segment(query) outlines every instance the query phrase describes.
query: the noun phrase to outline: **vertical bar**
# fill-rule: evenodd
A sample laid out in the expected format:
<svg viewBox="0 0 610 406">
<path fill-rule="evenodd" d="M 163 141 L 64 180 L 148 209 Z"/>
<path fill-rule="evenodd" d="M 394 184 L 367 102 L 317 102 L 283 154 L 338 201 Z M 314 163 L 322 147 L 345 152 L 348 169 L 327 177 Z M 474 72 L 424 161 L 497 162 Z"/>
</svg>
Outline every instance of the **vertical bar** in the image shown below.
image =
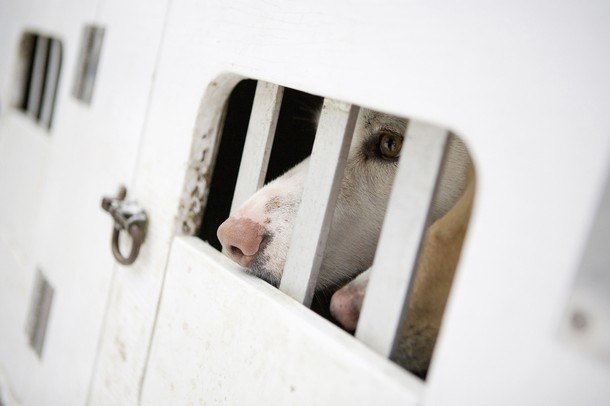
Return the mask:
<svg viewBox="0 0 610 406">
<path fill-rule="evenodd" d="M 57 39 L 52 39 L 50 42 L 48 57 L 48 61 L 44 86 L 40 116 L 40 123 L 47 128 L 50 128 L 55 99 L 58 83 L 61 65 L 62 49 L 61 43 Z"/>
<path fill-rule="evenodd" d="M 256 90 L 243 153 L 231 208 L 231 214 L 263 185 L 267 170 L 268 163 L 282 100 L 284 88 L 271 83 L 259 81 Z"/>
<path fill-rule="evenodd" d="M 393 353 L 402 324 L 405 319 L 411 285 L 413 280 L 428 222 L 432 200 L 435 193 L 447 146 L 448 134 L 446 130 L 414 121 L 411 121 L 407 129 L 402 155 L 397 172 L 374 261 L 373 267 L 355 336 L 383 355 L 388 357 Z"/>
<path fill-rule="evenodd" d="M 293 234 L 280 286 L 280 290 L 309 307 L 313 296 L 337 199 L 358 114 L 359 108 L 348 104 L 327 99 L 324 103 L 310 161 L 308 175 L 304 187 L 303 196 L 295 224 Z"/>
<path fill-rule="evenodd" d="M 37 36 L 32 74 L 29 91 L 27 107 L 27 112 L 36 120 L 39 116 L 44 85 L 47 60 L 47 55 L 50 41 L 48 37 L 39 36 Z"/>
</svg>

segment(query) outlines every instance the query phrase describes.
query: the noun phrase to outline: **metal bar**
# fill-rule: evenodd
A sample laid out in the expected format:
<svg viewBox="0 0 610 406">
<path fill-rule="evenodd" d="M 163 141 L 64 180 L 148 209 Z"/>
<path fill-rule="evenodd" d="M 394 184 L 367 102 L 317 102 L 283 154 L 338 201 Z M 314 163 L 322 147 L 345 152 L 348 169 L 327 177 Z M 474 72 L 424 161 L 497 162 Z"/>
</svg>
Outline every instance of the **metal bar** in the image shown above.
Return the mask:
<svg viewBox="0 0 610 406">
<path fill-rule="evenodd" d="M 324 104 L 310 160 L 308 176 L 304 186 L 303 196 L 297 217 L 280 287 L 282 291 L 304 304 L 310 306 L 317 280 L 335 207 L 358 114 L 359 108 L 348 104 L 327 99 Z"/>
<path fill-rule="evenodd" d="M 37 36 L 32 74 L 28 97 L 27 110 L 28 114 L 37 119 L 39 116 L 44 86 L 48 52 L 50 39 L 47 37 L 41 36 Z"/>
<path fill-rule="evenodd" d="M 232 213 L 240 206 L 263 185 L 266 174 L 283 95 L 284 88 L 275 84 L 259 81 L 257 86 L 243 152 L 237 181 L 231 208 Z"/>
<path fill-rule="evenodd" d="M 448 131 L 418 122 L 411 121 L 407 129 L 402 156 L 400 161 L 374 261 L 373 267 L 355 336 L 383 355 L 388 357 L 393 353 L 402 324 L 406 317 L 408 300 L 428 222 L 432 200 L 436 190 L 445 155 L 448 138 Z"/>
<path fill-rule="evenodd" d="M 62 44 L 57 40 L 53 38 L 50 42 L 47 67 L 46 72 L 46 76 L 42 98 L 42 102 L 40 114 L 40 123 L 47 128 L 51 126 L 52 114 L 54 109 L 55 99 L 61 66 L 62 54 Z"/>
</svg>

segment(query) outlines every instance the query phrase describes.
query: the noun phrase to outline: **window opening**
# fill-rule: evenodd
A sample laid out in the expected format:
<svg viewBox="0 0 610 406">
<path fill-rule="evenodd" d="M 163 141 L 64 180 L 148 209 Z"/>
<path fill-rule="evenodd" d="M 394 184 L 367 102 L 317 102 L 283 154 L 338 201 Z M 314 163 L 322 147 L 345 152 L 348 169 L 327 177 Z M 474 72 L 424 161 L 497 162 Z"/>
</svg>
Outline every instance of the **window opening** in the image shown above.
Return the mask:
<svg viewBox="0 0 610 406">
<path fill-rule="evenodd" d="M 282 176 L 262 190 L 252 202 L 230 210 L 242 156 L 249 126 L 258 127 L 258 147 L 249 151 L 264 155 L 271 136 L 265 133 L 272 129 L 281 87 L 247 79 L 237 85 L 229 99 L 207 202 L 198 236 L 220 251 L 221 245 L 215 234 L 222 223 L 224 252 L 251 273 L 265 280 L 351 333 L 381 354 L 395 361 L 416 375 L 425 378 L 436 340 L 468 222 L 474 194 L 474 168 L 465 145 L 460 138 L 443 128 L 284 88 L 265 183 Z M 280 239 L 288 247 L 283 262 L 272 257 L 283 248 L 266 249 Z M 241 168 L 246 171 L 264 171 L 265 162 L 262 158 L 258 168 Z M 303 163 L 295 170 L 289 169 L 310 155 L 308 167 Z M 271 121 L 264 123 L 256 121 L 261 117 Z M 301 188 L 290 192 L 297 182 Z M 255 175 L 250 182 L 259 182 Z"/>
</svg>

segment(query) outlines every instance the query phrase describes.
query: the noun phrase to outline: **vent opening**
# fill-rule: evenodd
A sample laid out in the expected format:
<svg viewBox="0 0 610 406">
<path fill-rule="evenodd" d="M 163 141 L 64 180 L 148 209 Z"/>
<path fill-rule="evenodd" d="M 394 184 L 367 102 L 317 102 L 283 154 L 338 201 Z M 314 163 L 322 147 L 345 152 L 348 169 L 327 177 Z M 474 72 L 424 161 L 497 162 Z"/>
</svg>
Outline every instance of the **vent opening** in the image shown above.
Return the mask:
<svg viewBox="0 0 610 406">
<path fill-rule="evenodd" d="M 76 75 L 72 89 L 72 95 L 77 99 L 87 104 L 91 104 L 93 93 L 102 46 L 105 28 L 93 25 L 87 25 L 82 29 L 81 41 L 76 71 Z"/>
<path fill-rule="evenodd" d="M 45 129 L 50 129 L 55 108 L 56 97 L 62 62 L 62 45 L 59 40 L 32 32 L 27 32 L 22 35 L 20 42 L 18 64 L 16 71 L 16 77 L 12 103 L 15 108 L 25 113 Z"/>
<path fill-rule="evenodd" d="M 27 333 L 30 346 L 40 359 L 44 346 L 49 318 L 54 296 L 54 289 L 40 270 L 37 272 L 31 299 L 31 303 L 27 326 Z"/>
</svg>

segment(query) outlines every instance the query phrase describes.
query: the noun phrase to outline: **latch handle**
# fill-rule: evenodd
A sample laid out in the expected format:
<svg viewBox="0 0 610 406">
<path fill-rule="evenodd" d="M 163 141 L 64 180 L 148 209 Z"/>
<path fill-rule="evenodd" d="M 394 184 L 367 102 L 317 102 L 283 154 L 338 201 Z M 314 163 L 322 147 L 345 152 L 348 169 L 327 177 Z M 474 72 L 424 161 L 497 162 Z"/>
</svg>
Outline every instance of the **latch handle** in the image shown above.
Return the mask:
<svg viewBox="0 0 610 406">
<path fill-rule="evenodd" d="M 103 197 L 101 207 L 113 217 L 114 223 L 112 238 L 112 251 L 115 258 L 118 262 L 124 265 L 130 265 L 137 259 L 141 246 L 145 239 L 148 221 L 145 211 L 135 202 L 125 200 L 127 192 L 125 187 L 121 186 L 116 197 Z M 121 231 L 128 231 L 132 241 L 130 253 L 127 257 L 123 255 L 119 247 L 119 240 Z"/>
</svg>

